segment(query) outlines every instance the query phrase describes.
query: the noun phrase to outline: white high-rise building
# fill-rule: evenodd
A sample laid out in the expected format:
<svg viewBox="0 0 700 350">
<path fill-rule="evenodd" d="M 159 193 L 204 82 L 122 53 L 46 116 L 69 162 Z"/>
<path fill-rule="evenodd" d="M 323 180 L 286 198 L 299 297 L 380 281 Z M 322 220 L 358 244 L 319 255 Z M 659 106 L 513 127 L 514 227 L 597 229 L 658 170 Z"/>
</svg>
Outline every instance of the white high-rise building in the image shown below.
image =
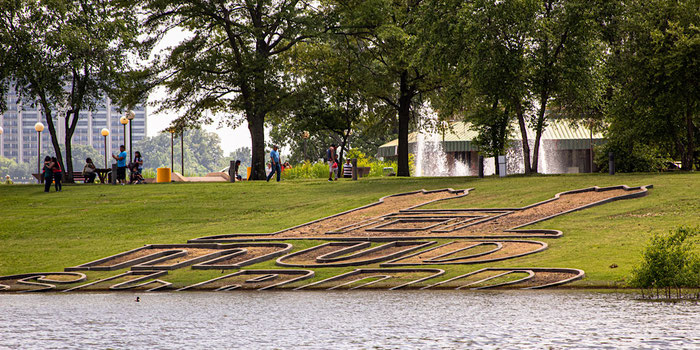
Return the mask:
<svg viewBox="0 0 700 350">
<path fill-rule="evenodd" d="M 41 157 L 54 154 L 48 127 L 39 104 L 31 104 L 18 102 L 18 95 L 11 89 L 6 97 L 7 109 L 4 113 L 0 114 L 0 125 L 4 130 L 0 137 L 0 155 L 14 160 L 18 163 L 37 160 L 37 133 L 34 128 L 35 122 L 41 122 L 45 125 L 45 129 L 41 134 Z M 126 135 L 124 135 L 124 127 L 118 120 L 125 115 L 125 111 L 119 112 L 116 107 L 109 98 L 104 98 L 94 111 L 82 110 L 77 126 L 72 138 L 72 144 L 90 145 L 104 155 L 105 140 L 100 131 L 106 127 L 110 132 L 107 142 L 107 154 L 117 153 L 120 144 L 129 144 L 129 124 L 126 129 Z M 133 110 L 135 117 L 131 122 L 133 142 L 139 141 L 145 138 L 147 134 L 147 111 L 145 106 L 139 105 Z M 53 109 L 53 123 L 56 128 L 58 140 L 62 144 L 65 139 L 65 120 L 64 115 L 58 115 L 58 109 Z"/>
</svg>

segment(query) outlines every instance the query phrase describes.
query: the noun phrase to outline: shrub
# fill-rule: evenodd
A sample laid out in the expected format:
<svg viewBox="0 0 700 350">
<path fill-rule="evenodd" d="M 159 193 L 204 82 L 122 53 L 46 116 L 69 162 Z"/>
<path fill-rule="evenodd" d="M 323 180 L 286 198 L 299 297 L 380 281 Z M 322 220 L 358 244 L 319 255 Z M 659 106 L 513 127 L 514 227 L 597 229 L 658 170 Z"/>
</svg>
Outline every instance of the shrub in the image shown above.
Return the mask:
<svg viewBox="0 0 700 350">
<path fill-rule="evenodd" d="M 605 144 L 596 148 L 595 153 L 595 161 L 601 172 L 608 172 L 608 159 L 609 152 L 613 152 L 615 159 L 615 167 L 617 172 L 629 173 L 630 172 L 656 172 L 663 171 L 672 160 L 653 147 L 645 144 L 635 143 L 628 145 L 621 142 L 611 140 Z"/>
<path fill-rule="evenodd" d="M 655 290 L 658 297 L 660 290 L 664 292 L 666 298 L 670 298 L 673 290 L 677 291 L 677 296 L 680 297 L 682 288 L 700 288 L 700 258 L 696 253 L 698 246 L 698 237 L 700 237 L 700 228 L 693 228 L 681 227 L 664 234 L 654 234 L 644 251 L 641 265 L 633 270 L 630 286 L 642 289 L 643 296 L 646 289 Z"/>
<path fill-rule="evenodd" d="M 287 179 L 296 179 L 319 178 L 327 178 L 329 174 L 328 164 L 320 162 L 312 163 L 308 160 L 303 163 L 297 165 L 290 169 L 287 169 L 282 172 L 282 178 Z"/>
<path fill-rule="evenodd" d="M 287 179 L 300 179 L 323 178 L 327 178 L 329 174 L 328 164 L 321 162 L 313 163 L 307 161 L 293 167 L 292 169 L 287 169 L 282 172 L 282 178 Z M 367 157 L 362 152 L 350 150 L 347 154 L 347 159 L 357 158 L 357 167 L 370 167 L 371 169 L 369 175 L 371 177 L 384 176 L 383 170 L 385 167 L 389 167 L 393 168 L 395 173 L 397 169 L 396 163 L 389 161 L 381 161 Z M 342 176 L 342 163 L 339 166 L 339 176 Z"/>
</svg>

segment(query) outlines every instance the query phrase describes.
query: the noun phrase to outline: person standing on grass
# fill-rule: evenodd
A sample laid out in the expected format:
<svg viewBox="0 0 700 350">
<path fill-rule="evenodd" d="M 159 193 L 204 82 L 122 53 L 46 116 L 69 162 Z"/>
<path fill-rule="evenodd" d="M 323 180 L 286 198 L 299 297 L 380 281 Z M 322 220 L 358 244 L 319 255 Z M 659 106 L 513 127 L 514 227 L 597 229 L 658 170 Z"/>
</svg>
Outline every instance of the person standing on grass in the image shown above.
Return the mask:
<svg viewBox="0 0 700 350">
<path fill-rule="evenodd" d="M 335 170 L 337 170 L 337 164 L 335 169 L 334 171 L 334 169 L 333 165 L 334 165 L 336 157 L 336 147 L 333 143 L 327 150 L 326 156 L 329 166 L 329 177 L 328 181 L 333 181 L 333 175 L 335 174 L 337 180 L 337 174 Z"/>
<path fill-rule="evenodd" d="M 117 161 L 117 180 L 121 185 L 125 185 L 126 179 L 126 172 L 127 164 L 126 160 L 128 155 L 125 151 L 125 146 L 121 144 L 120 148 L 120 152 L 116 157 L 113 153 L 112 157 Z"/>
<path fill-rule="evenodd" d="M 343 167 L 343 177 L 346 178 L 352 178 L 352 166 L 351 162 L 349 158 L 346 158 L 346 162 Z"/>
<path fill-rule="evenodd" d="M 53 174 L 53 180 L 55 185 L 55 189 L 58 193 L 62 190 L 62 186 L 61 182 L 62 178 L 62 170 L 59 162 L 58 162 L 56 157 L 52 157 L 51 159 L 52 167 L 51 167 Z"/>
<path fill-rule="evenodd" d="M 51 184 L 53 181 L 53 176 L 51 158 L 50 156 L 46 156 L 44 160 L 43 169 L 42 168 L 42 173 L 44 180 L 45 187 L 44 192 L 48 193 L 50 189 Z"/>
<path fill-rule="evenodd" d="M 271 166 L 271 170 L 267 177 L 267 178 L 268 183 L 274 173 L 276 173 L 276 179 L 278 183 L 281 179 L 281 167 L 279 154 L 277 145 L 273 145 L 273 149 L 270 153 Z"/>
</svg>

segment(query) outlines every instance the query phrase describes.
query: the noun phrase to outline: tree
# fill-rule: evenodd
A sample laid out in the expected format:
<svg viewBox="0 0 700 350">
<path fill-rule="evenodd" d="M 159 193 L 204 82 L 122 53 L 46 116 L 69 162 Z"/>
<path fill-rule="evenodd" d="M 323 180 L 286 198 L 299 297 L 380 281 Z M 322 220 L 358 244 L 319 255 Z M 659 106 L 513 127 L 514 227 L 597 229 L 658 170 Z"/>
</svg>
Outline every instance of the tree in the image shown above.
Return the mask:
<svg viewBox="0 0 700 350">
<path fill-rule="evenodd" d="M 304 132 L 309 132 L 309 139 L 313 135 L 314 154 L 321 154 L 332 142 L 338 146 L 339 161 L 342 161 L 353 131 L 357 132 L 356 125 L 367 115 L 371 114 L 372 102 L 362 94 L 362 86 L 370 79 L 357 57 L 349 46 L 354 43 L 342 36 L 332 34 L 319 37 L 307 44 L 299 45 L 289 53 L 293 63 L 288 72 L 298 83 L 296 87 L 297 95 L 289 107 L 289 113 L 285 113 L 278 117 L 273 124 L 275 129 L 271 134 L 276 140 L 296 145 L 297 149 L 308 146 L 309 140 L 302 137 Z"/>
<path fill-rule="evenodd" d="M 251 151 L 249 147 L 241 147 L 231 152 L 230 152 L 228 156 L 223 158 L 220 164 L 220 167 L 223 168 L 230 166 L 230 161 L 240 160 L 241 162 L 240 168 L 243 169 L 251 165 Z"/>
<path fill-rule="evenodd" d="M 432 36 L 443 43 L 437 46 L 446 49 L 436 57 L 438 61 L 445 60 L 452 72 L 444 100 L 458 106 L 457 111 L 467 114 L 467 119 L 477 125 L 482 140 L 497 146 L 503 138 L 501 133 L 509 123 L 511 113 L 518 122 L 522 141 L 524 173 L 537 172 L 540 141 L 551 112 L 550 106 L 554 105 L 558 115 L 576 115 L 577 111 L 595 104 L 602 90 L 599 77 L 603 67 L 594 13 L 588 2 L 573 0 L 528 0 L 498 1 L 479 0 L 471 2 L 453 2 L 446 6 L 439 0 L 429 5 L 439 13 L 433 16 Z M 536 132 L 531 159 L 528 125 Z M 442 113 L 448 113 L 456 108 L 448 108 Z"/>
<path fill-rule="evenodd" d="M 441 70 L 450 72 L 445 75 L 446 82 L 440 92 L 439 97 L 434 100 L 442 114 L 449 116 L 461 114 L 474 125 L 479 134 L 478 141 L 485 154 L 499 155 L 504 151 L 511 120 L 517 119 L 521 134 L 525 173 L 530 174 L 530 156 L 526 122 L 530 105 L 529 100 L 527 51 L 530 44 L 528 34 L 532 32 L 532 21 L 538 8 L 536 0 L 524 0 L 497 2 L 481 0 L 467 3 L 456 1 L 446 5 L 440 1 L 434 1 L 430 5 L 434 13 L 425 25 L 429 28 L 438 49 L 432 53 L 431 63 Z"/>
<path fill-rule="evenodd" d="M 596 12 L 589 1 L 569 0 L 542 0 L 534 19 L 534 25 L 530 34 L 532 43 L 526 56 L 530 62 L 529 87 L 537 105 L 537 113 L 530 120 L 535 132 L 535 137 L 531 171 L 538 172 L 539 151 L 542 135 L 547 125 L 548 108 L 552 100 L 564 107 L 569 106 L 574 112 L 581 109 L 573 107 L 582 105 L 587 107 L 596 102 L 602 93 L 602 64 L 601 57 L 602 49 L 597 31 L 598 27 L 594 20 Z"/>
<path fill-rule="evenodd" d="M 341 30 L 339 34 L 355 42 L 347 47 L 354 49 L 367 75 L 371 77 L 362 86 L 362 94 L 379 100 L 395 113 L 398 123 L 398 176 L 410 176 L 408 149 L 408 137 L 411 119 L 417 107 L 422 103 L 421 96 L 433 91 L 439 87 L 439 77 L 433 75 L 431 70 L 425 69 L 420 52 L 422 46 L 431 44 L 418 39 L 423 29 L 419 20 L 423 13 L 421 0 L 410 0 L 394 1 L 371 1 L 343 2 L 338 4 Z"/>
<path fill-rule="evenodd" d="M 696 81 L 700 73 L 700 15 L 697 1 L 672 1 L 664 0 L 642 1 L 631 0 L 626 2 L 621 43 L 614 68 L 617 72 L 609 117 L 611 137 L 617 139 L 633 148 L 634 143 L 652 144 L 681 160 L 681 169 L 691 170 L 698 155 L 698 128 L 700 124 L 700 89 Z"/>
<path fill-rule="evenodd" d="M 179 123 L 183 125 L 196 125 L 210 122 L 209 113 L 218 113 L 225 116 L 230 126 L 238 126 L 244 118 L 247 122 L 252 141 L 252 180 L 265 179 L 264 125 L 269 114 L 278 110 L 283 102 L 291 95 L 288 78 L 282 74 L 287 63 L 281 55 L 301 42 L 314 36 L 325 29 L 323 9 L 316 4 L 295 0 L 270 1 L 266 0 L 245 1 L 235 0 L 228 1 L 196 0 L 179 1 L 169 0 L 142 0 L 146 13 L 145 27 L 147 31 L 162 33 L 175 29 L 184 29 L 191 36 L 167 52 L 167 58 L 161 61 L 153 69 L 159 73 L 153 84 L 163 84 L 169 95 L 162 101 L 161 108 L 181 111 Z"/>
<path fill-rule="evenodd" d="M 204 174 L 221 170 L 222 153 L 219 136 L 215 133 L 199 129 L 185 131 L 184 142 L 185 150 L 184 155 L 187 174 Z M 140 152 L 144 159 L 144 168 L 151 169 L 155 169 L 161 167 L 171 167 L 171 137 L 170 133 L 162 133 L 154 137 L 148 137 L 138 142 L 134 143 L 134 150 Z M 175 137 L 173 151 L 173 162 L 177 168 L 182 153 L 179 140 L 180 135 L 178 132 Z"/>
<path fill-rule="evenodd" d="M 57 157 L 65 172 L 66 180 L 71 183 L 73 170 L 72 153 L 72 139 L 82 110 L 94 107 L 106 94 L 118 100 L 117 93 L 129 69 L 129 54 L 139 54 L 143 57 L 150 46 L 139 44 L 136 39 L 138 34 L 136 15 L 128 1 L 118 2 L 63 0 L 57 1 L 21 0 L 13 2 L 3 2 L 0 9 L 4 15 L 0 17 L 0 29 L 2 41 L 2 51 L 7 51 L 9 58 L 0 71 L 10 71 L 15 88 L 21 93 L 21 98 L 28 103 L 40 103 Z M 64 140 L 58 140 L 54 123 L 54 112 L 63 114 L 66 132 Z M 60 145 L 62 141 L 65 146 L 65 160 L 62 154 Z"/>
</svg>

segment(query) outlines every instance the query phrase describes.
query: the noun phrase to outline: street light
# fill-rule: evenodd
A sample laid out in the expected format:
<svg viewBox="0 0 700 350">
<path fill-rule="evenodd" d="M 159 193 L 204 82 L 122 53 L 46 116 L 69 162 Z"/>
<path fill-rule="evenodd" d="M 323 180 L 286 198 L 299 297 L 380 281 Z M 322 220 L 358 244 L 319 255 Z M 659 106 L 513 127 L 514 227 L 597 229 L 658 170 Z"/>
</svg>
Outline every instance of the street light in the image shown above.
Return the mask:
<svg viewBox="0 0 700 350">
<path fill-rule="evenodd" d="M 184 128 L 181 132 L 181 166 L 182 176 L 185 176 L 184 165 Z"/>
<path fill-rule="evenodd" d="M 123 134 L 123 144 L 126 145 L 126 126 L 129 122 L 129 120 L 124 116 L 122 116 L 119 120 L 122 125 L 123 125 L 123 129 L 124 133 Z"/>
<path fill-rule="evenodd" d="M 135 115 L 133 111 L 129 110 L 126 114 L 126 118 L 128 119 L 129 123 L 129 142 L 130 158 L 130 162 L 134 161 L 133 160 L 132 137 L 132 122 L 135 117 Z"/>
<path fill-rule="evenodd" d="M 41 149 L 41 133 L 44 129 L 44 125 L 40 122 L 37 122 L 34 127 L 38 134 L 38 148 L 37 155 L 38 159 L 37 166 L 37 174 L 41 174 L 41 165 L 40 167 L 41 161 L 41 153 L 40 155 Z M 38 181 L 41 183 L 41 180 Z"/>
<path fill-rule="evenodd" d="M 175 129 L 172 127 L 171 126 L 168 130 L 171 134 L 171 173 L 175 172 L 174 171 L 174 150 L 173 152 L 174 147 L 173 145 L 174 141 L 174 137 Z"/>
<path fill-rule="evenodd" d="M 107 137 L 108 137 L 110 133 L 108 129 L 107 128 L 103 128 L 101 131 L 101 135 L 104 136 L 104 161 L 105 165 L 104 168 L 107 169 Z"/>
</svg>

